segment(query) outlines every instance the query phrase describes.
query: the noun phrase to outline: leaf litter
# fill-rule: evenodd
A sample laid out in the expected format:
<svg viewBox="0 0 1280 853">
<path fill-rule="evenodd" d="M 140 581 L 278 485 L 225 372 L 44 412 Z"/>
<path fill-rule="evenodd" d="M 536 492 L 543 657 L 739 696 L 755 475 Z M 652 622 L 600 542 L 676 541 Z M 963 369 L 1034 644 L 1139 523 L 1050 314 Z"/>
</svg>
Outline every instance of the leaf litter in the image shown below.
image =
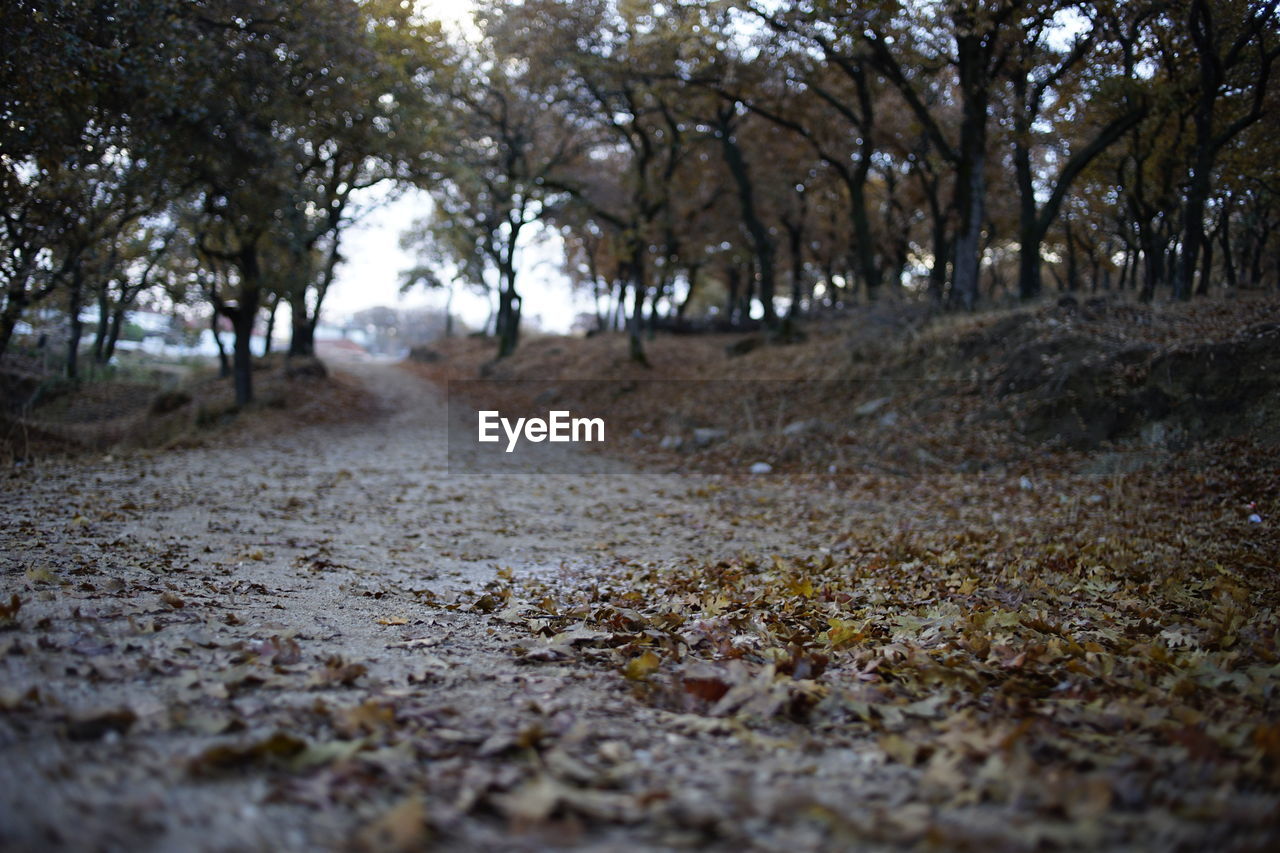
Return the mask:
<svg viewBox="0 0 1280 853">
<path fill-rule="evenodd" d="M 285 446 L 112 460 L 88 480 L 74 464 L 14 482 L 12 512 L 26 517 L 6 534 L 0 640 L 0 739 L 9 767 L 0 795 L 10 808 L 0 838 L 74 848 L 90 833 L 126 847 L 160 839 L 177 846 L 392 849 L 617 846 L 804 850 L 843 847 L 1264 846 L 1274 839 L 1280 759 L 1274 529 L 1247 516 L 1276 517 L 1278 490 L 1257 450 L 1244 447 L 1110 479 L 1082 476 L 1073 462 L 981 476 L 702 477 L 604 485 L 610 496 L 582 480 L 465 485 L 471 515 L 430 515 L 458 502 L 386 464 L 386 455 L 411 459 L 419 423 L 409 417 L 376 453 L 331 426 L 291 439 L 313 444 L 305 468 Z M 507 552 L 516 565 L 546 560 L 545 545 L 594 553 L 597 563 L 530 578 L 493 562 L 442 555 Z M 314 500 L 294 503 L 287 479 L 264 490 L 250 472 L 275 467 L 319 484 Z M 241 477 L 246 486 L 201 508 L 159 511 L 208 500 L 211 470 Z M 593 522 L 555 534 L 530 507 L 548 504 Z M 387 368 L 365 380 L 403 397 L 425 391 Z M 74 526 L 87 506 L 149 508 Z M 522 511 L 531 531 L 499 535 L 484 531 Z M 427 550 L 394 546 L 405 528 L 423 529 Z M 257 559 L 257 542 L 297 543 Z M 427 570 L 454 579 L 422 586 Z M 630 525 L 636 517 L 664 518 L 660 526 Z M 288 504 L 294 519 L 261 508 Z"/>
</svg>

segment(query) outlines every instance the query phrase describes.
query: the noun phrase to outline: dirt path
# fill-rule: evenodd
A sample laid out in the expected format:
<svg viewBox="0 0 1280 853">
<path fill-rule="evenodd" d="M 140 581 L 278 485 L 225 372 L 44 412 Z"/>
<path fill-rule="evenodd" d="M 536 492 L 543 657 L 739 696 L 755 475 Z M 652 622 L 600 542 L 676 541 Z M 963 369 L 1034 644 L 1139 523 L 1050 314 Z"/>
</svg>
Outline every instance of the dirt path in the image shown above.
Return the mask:
<svg viewBox="0 0 1280 853">
<path fill-rule="evenodd" d="M 788 548 L 788 532 L 757 528 L 746 541 L 734 525 L 713 519 L 694 479 L 624 473 L 618 464 L 568 451 L 549 451 L 547 475 L 449 476 L 443 437 L 448 416 L 441 393 L 393 365 L 351 367 L 388 411 L 370 422 L 310 427 L 249 444 L 46 464 L 3 474 L 2 602 L 20 601 L 0 639 L 0 846 L 13 849 L 316 849 L 364 843 L 373 848 L 412 847 L 427 837 L 447 849 L 533 849 L 574 844 L 602 849 L 720 844 L 804 848 L 811 827 L 772 821 L 771 811 L 862 792 L 883 799 L 887 768 L 852 750 L 812 762 L 798 746 L 733 736 L 716 721 L 685 719 L 637 703 L 616 671 L 524 655 L 530 635 L 503 620 L 500 607 L 471 607 L 498 573 L 601 572 L 626 559 L 659 563 L 695 549 L 706 558 L 760 546 Z"/>
</svg>

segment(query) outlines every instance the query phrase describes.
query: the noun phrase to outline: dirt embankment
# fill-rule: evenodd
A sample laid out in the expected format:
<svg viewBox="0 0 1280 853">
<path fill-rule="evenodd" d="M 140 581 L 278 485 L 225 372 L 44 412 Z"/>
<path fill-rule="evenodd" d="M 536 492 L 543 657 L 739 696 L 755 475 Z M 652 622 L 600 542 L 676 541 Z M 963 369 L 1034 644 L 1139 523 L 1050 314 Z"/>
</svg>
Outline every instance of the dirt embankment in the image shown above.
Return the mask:
<svg viewBox="0 0 1280 853">
<path fill-rule="evenodd" d="M 1050 450 L 1088 454 L 1128 452 L 1133 459 L 1226 439 L 1274 445 L 1280 438 L 1280 302 L 1271 297 L 1153 306 L 1103 299 L 1071 299 L 1043 306 L 974 316 L 936 315 L 918 306 L 882 306 L 811 326 L 802 342 L 772 346 L 756 335 L 663 336 L 647 343 L 651 369 L 629 362 L 623 337 L 532 338 L 510 359 L 493 363 L 491 342 L 469 338 L 441 343 L 416 370 L 437 382 L 464 381 L 473 393 L 485 393 L 482 377 L 494 382 L 491 397 L 516 394 L 608 413 L 620 436 L 617 450 L 667 468 L 741 472 L 762 461 L 776 470 L 818 473 L 878 470 L 902 472 L 1003 470 Z"/>
<path fill-rule="evenodd" d="M 40 371 L 33 363 L 16 358 L 0 363 L 0 459 L 22 459 L 103 451 L 193 447 L 209 441 L 243 441 L 317 423 L 342 421 L 377 411 L 364 386 L 339 370 L 332 375 L 315 359 L 289 360 L 278 354 L 257 360 L 254 372 L 255 398 L 245 417 L 239 417 L 233 387 L 212 368 L 161 364 L 131 368 L 125 378 L 88 378 L 78 384 Z"/>
</svg>

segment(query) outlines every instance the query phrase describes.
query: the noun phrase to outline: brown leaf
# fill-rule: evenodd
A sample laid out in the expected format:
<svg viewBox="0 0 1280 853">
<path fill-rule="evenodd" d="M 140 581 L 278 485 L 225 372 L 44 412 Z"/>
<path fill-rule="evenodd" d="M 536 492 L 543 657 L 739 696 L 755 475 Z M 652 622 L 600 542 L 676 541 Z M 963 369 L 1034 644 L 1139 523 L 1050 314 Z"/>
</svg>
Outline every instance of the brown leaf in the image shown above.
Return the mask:
<svg viewBox="0 0 1280 853">
<path fill-rule="evenodd" d="M 421 795 L 413 794 L 406 797 L 382 815 L 361 829 L 354 840 L 353 846 L 358 850 L 394 853 L 407 853 L 423 849 L 430 842 L 431 830 L 427 810 Z"/>
<path fill-rule="evenodd" d="M 714 703 L 721 699 L 730 689 L 731 685 L 718 678 L 712 677 L 685 677 L 682 682 L 684 690 L 688 693 L 708 703 Z"/>
<path fill-rule="evenodd" d="M 323 687 L 336 685 L 347 686 L 353 685 L 356 680 L 367 673 L 367 667 L 362 664 L 345 662 L 341 656 L 335 655 L 327 659 L 323 669 L 314 671 L 308 681 L 308 686 L 317 687 Z"/>
<path fill-rule="evenodd" d="M 15 621 L 22 604 L 18 595 L 15 593 L 11 595 L 9 604 L 0 603 L 0 626 L 6 626 Z"/>
<path fill-rule="evenodd" d="M 220 744 L 207 748 L 188 763 L 188 770 L 195 776 L 209 776 L 253 765 L 281 765 L 304 751 L 307 746 L 306 741 L 284 732 L 277 732 L 262 740 L 245 744 Z"/>
</svg>

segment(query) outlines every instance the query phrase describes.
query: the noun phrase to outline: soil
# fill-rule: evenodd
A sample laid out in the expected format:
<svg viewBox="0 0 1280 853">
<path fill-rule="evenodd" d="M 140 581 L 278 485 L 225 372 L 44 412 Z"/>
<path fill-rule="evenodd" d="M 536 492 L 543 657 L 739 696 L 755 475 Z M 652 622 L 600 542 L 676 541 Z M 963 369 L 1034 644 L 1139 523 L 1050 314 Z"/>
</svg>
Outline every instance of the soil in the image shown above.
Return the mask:
<svg viewBox="0 0 1280 853">
<path fill-rule="evenodd" d="M 1276 725 L 1276 554 L 1280 493 L 1264 421 L 1274 409 L 1272 303 L 1198 308 L 1194 315 L 1091 304 L 975 319 L 956 329 L 887 321 L 906 343 L 880 353 L 876 328 L 813 327 L 806 342 L 727 356 L 725 337 L 659 339 L 651 348 L 652 373 L 627 365 L 623 339 L 531 340 L 490 376 L 531 381 L 529 395 L 602 394 L 570 380 L 611 378 L 625 440 L 611 457 L 547 443 L 524 455 L 519 473 L 483 473 L 445 437 L 475 431 L 474 410 L 436 383 L 480 375 L 489 342 L 453 342 L 424 364 L 345 363 L 327 377 L 262 376 L 268 403 L 237 418 L 206 397 L 139 399 L 134 417 L 175 424 L 154 449 L 89 441 L 68 457 L 21 454 L 0 474 L 0 847 L 8 849 L 198 850 L 887 849 L 1268 849 L 1280 836 L 1280 726 Z M 1088 441 L 1104 453 L 1048 452 L 1024 435 L 1033 418 L 1079 417 L 1082 394 L 1147 403 L 1163 399 Z M 753 427 L 699 444 L 695 437 L 745 405 L 740 380 L 755 382 Z M 782 397 L 758 380 L 799 378 L 837 383 Z M 947 394 L 893 373 L 910 369 L 947 379 Z M 661 388 L 652 375 L 726 382 Z M 1143 434 L 1152 422 L 1182 431 L 1178 443 Z M 1219 442 L 1201 450 L 1182 447 L 1194 430 Z"/>
<path fill-rule="evenodd" d="M 449 847 L 506 849 L 609 839 L 562 820 L 513 835 L 491 801 L 529 775 L 520 744 L 539 739 L 556 746 L 543 754 L 582 774 L 627 776 L 633 795 L 604 796 L 588 809 L 639 811 L 640 795 L 665 796 L 671 774 L 697 774 L 677 795 L 685 826 L 648 833 L 651 844 L 676 843 L 718 834 L 725 798 L 750 797 L 769 746 L 725 743 L 722 723 L 668 723 L 671 715 L 634 700 L 617 673 L 552 662 L 532 667 L 519 653 L 530 638 L 479 610 L 459 610 L 500 573 L 523 577 L 674 558 L 688 551 L 729 556 L 744 549 L 788 547 L 788 531 L 737 527 L 708 517 L 695 480 L 630 472 L 618 463 L 569 451 L 548 454 L 549 474 L 450 476 L 443 437 L 447 413 L 440 391 L 394 365 L 351 365 L 348 380 L 363 385 L 381 414 L 365 422 L 323 424 L 216 446 L 43 462 L 12 468 L 4 481 L 3 599 L 16 595 L 21 607 L 0 636 L 0 754 L 0 840 L 7 849 L 306 849 L 341 846 L 406 797 L 423 797 L 422 833 L 434 833 Z M 303 780 L 279 771 L 293 746 L 264 746 L 277 731 L 305 740 L 313 753 L 354 734 L 381 743 L 380 707 L 416 733 L 356 766 Z M 801 789 L 813 763 L 800 750 L 774 759 L 770 774 L 794 772 Z M 874 786 L 880 770 L 868 766 L 850 788 Z M 839 763 L 865 760 L 852 750 Z"/>
</svg>

